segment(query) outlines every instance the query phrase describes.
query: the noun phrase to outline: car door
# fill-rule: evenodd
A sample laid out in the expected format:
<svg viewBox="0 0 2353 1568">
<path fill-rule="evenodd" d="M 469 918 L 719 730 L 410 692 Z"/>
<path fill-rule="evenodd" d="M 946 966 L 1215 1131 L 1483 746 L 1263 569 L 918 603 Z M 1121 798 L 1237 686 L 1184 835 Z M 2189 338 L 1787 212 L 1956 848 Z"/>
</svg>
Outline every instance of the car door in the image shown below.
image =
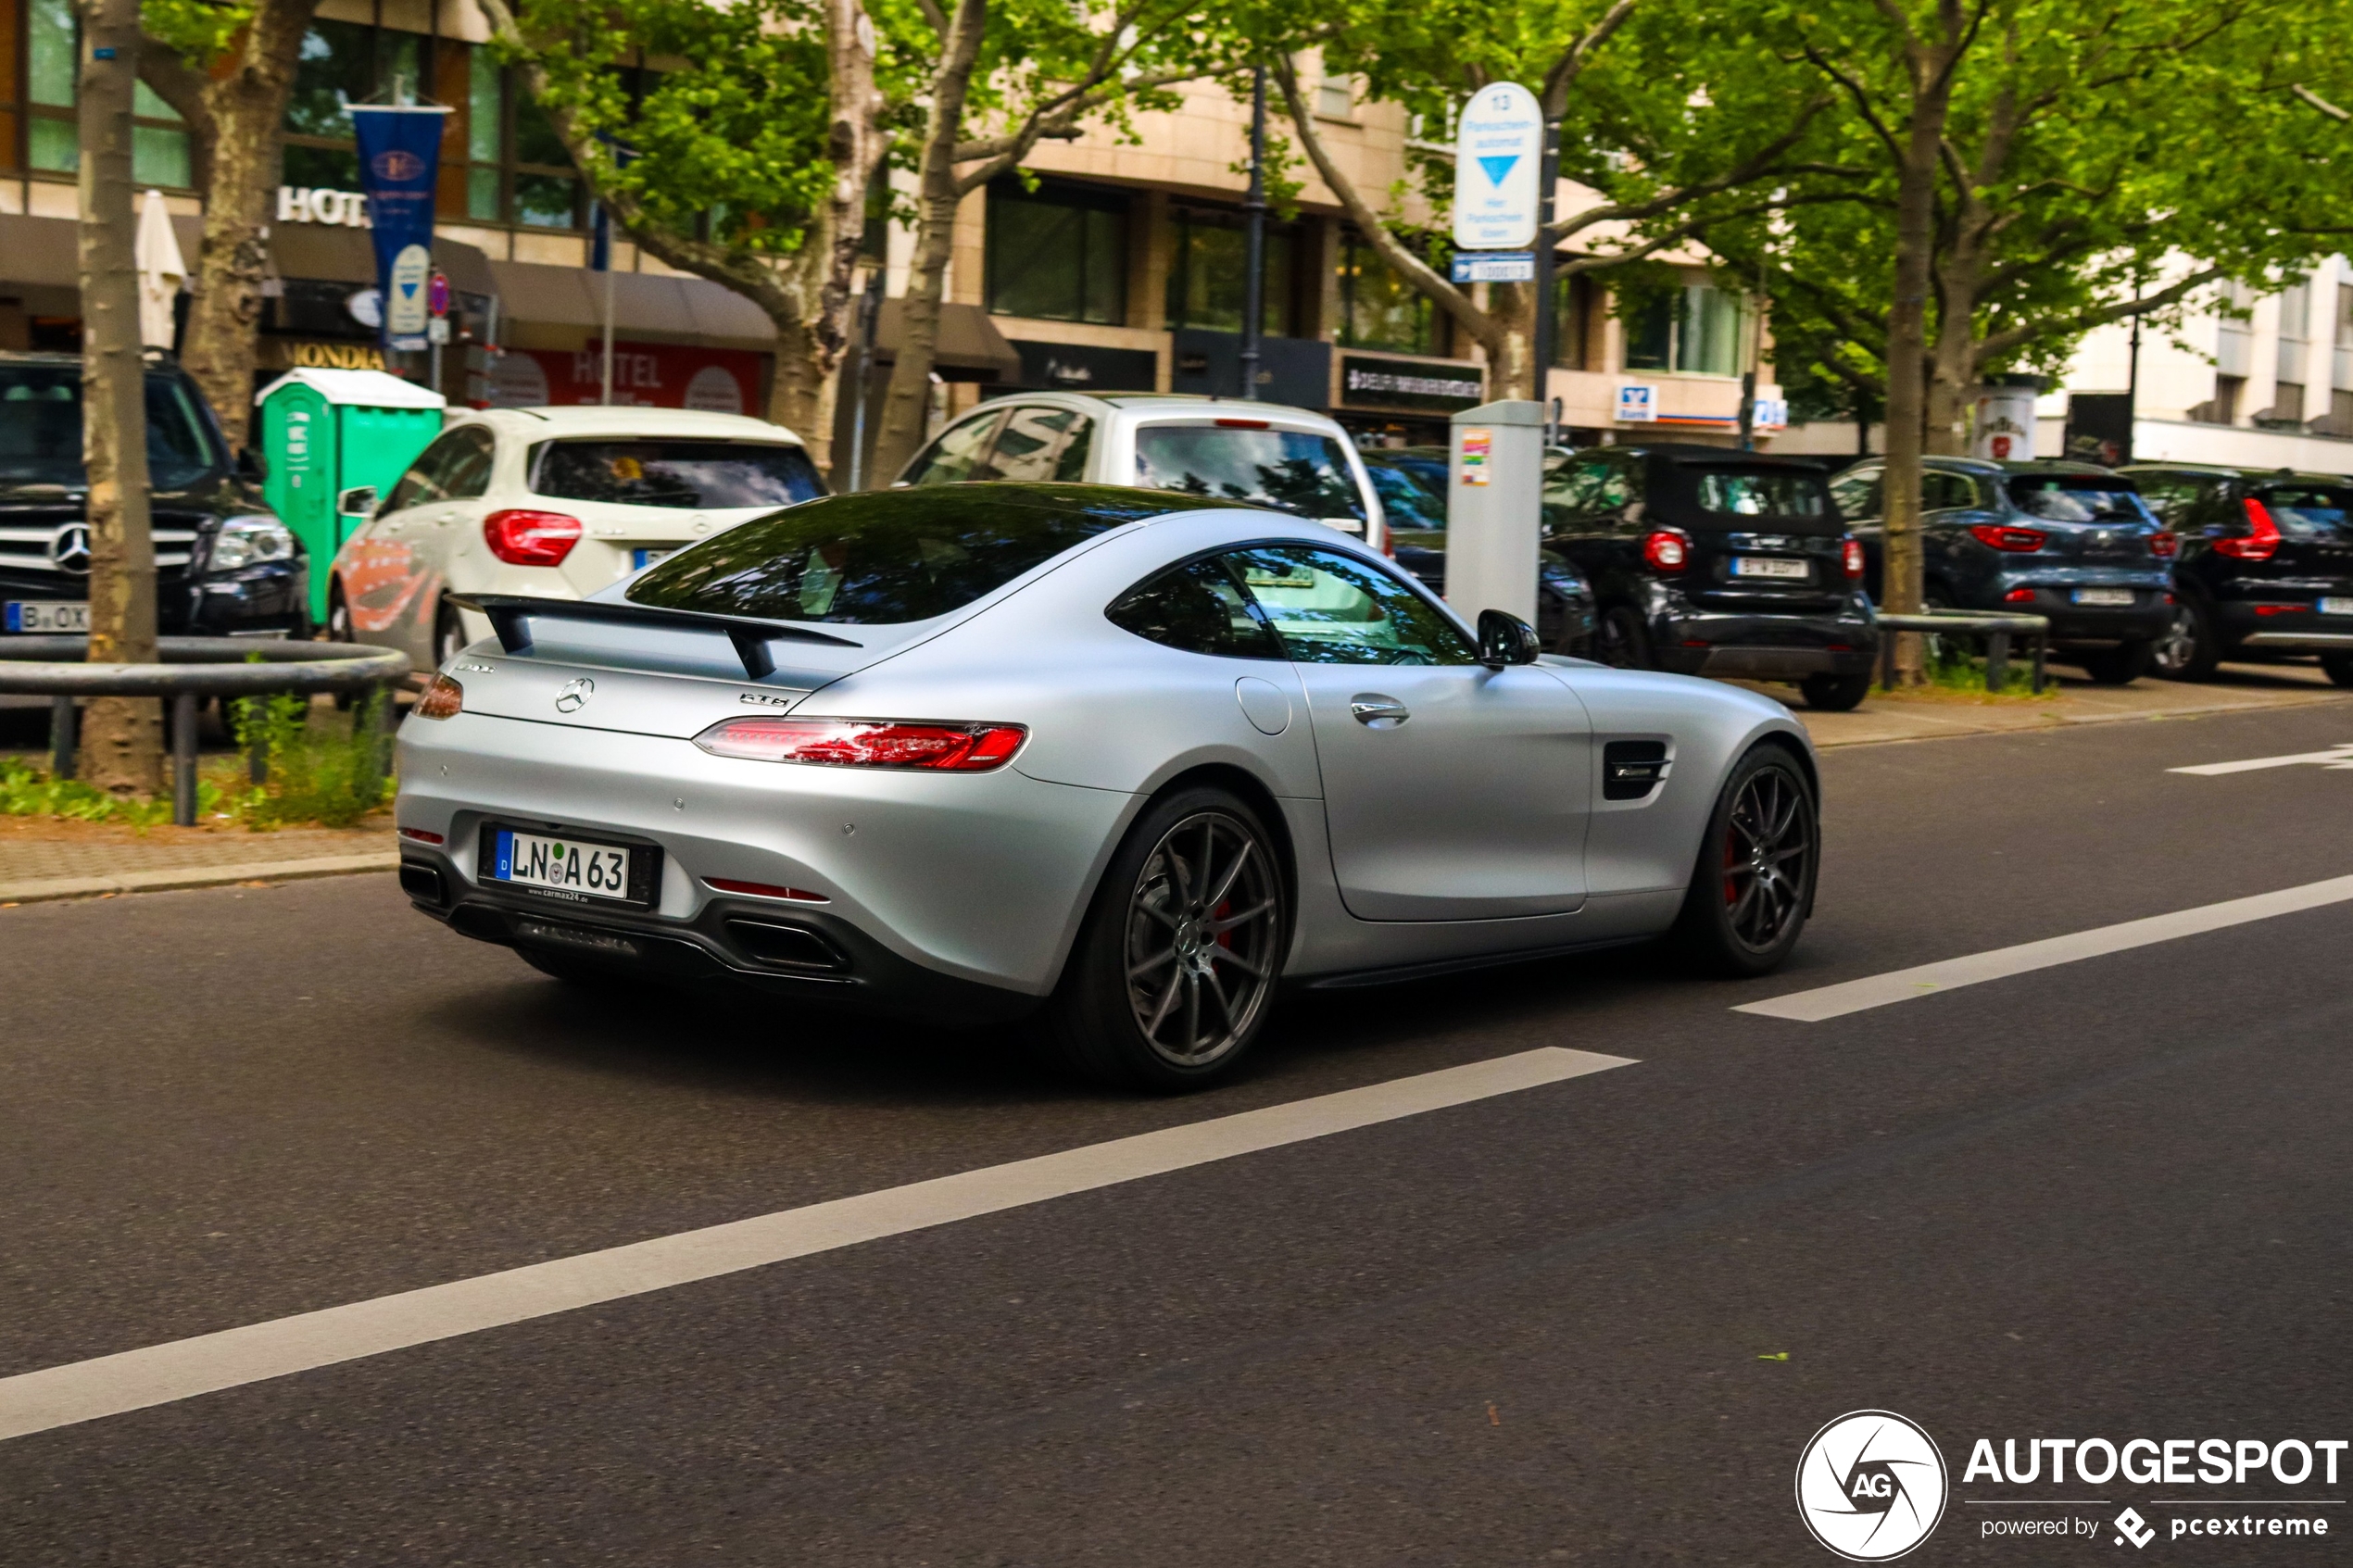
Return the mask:
<svg viewBox="0 0 2353 1568">
<path fill-rule="evenodd" d="M 429 543 L 433 526 L 429 518 L 447 503 L 451 473 L 474 444 L 462 428 L 444 433 L 421 452 L 377 508 L 362 533 L 354 536 L 338 569 L 355 638 L 390 642 L 419 660 L 430 635 L 430 624 L 420 633 L 418 597 L 427 587 L 427 574 L 418 558 L 419 546 Z"/>
<path fill-rule="evenodd" d="M 440 663 L 433 645 L 435 623 L 455 544 L 461 530 L 479 525 L 478 509 L 464 504 L 486 495 L 496 446 L 496 434 L 486 426 L 476 424 L 455 427 L 434 443 L 442 452 L 433 473 L 433 494 L 421 497 L 403 512 L 401 539 L 404 555 L 403 614 L 398 627 L 403 644 L 424 669 Z"/>
<path fill-rule="evenodd" d="M 1977 486 L 1965 473 L 1931 468 L 1922 473 L 1921 523 L 1924 575 L 1928 596 L 1956 605 L 1970 604 L 1976 583 L 1969 579 L 1967 553 L 1961 548 L 1969 526 L 1981 521 Z"/>
<path fill-rule="evenodd" d="M 1585 840 L 1591 811 L 1591 726 L 1573 691 L 1538 666 L 1482 667 L 1471 640 L 1444 612 L 1394 572 L 1356 557 L 1304 546 L 1266 546 L 1233 552 L 1227 559 L 1279 638 L 1304 691 L 1317 753 L 1334 872 L 1345 908 L 1363 921 L 1460 921 L 1573 912 L 1583 902 Z"/>
<path fill-rule="evenodd" d="M 1866 590 L 1875 603 L 1882 602 L 1884 531 L 1883 521 L 1883 472 L 1879 467 L 1849 469 L 1830 481 L 1830 491 L 1849 533 L 1862 544 L 1866 554 Z"/>
</svg>

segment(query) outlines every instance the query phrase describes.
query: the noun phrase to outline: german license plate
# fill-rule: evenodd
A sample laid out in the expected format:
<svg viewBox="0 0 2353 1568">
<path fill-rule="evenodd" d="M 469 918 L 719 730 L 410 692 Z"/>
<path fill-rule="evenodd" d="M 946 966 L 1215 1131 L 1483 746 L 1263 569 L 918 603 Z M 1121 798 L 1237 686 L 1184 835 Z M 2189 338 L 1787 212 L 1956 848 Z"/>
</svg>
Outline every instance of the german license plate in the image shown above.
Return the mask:
<svg viewBox="0 0 2353 1568">
<path fill-rule="evenodd" d="M 5 606 L 5 624 L 6 632 L 27 633 L 86 633 L 89 630 L 89 605 L 85 602 L 10 601 Z"/>
<path fill-rule="evenodd" d="M 637 547 L 632 550 L 633 570 L 642 570 L 661 560 L 674 551 L 674 546 L 660 546 L 656 547 Z"/>
<path fill-rule="evenodd" d="M 2121 588 L 2077 588 L 2072 595 L 2072 602 L 2077 605 L 2097 607 L 2129 607 L 2133 604 L 2135 596 L 2132 590 Z"/>
<path fill-rule="evenodd" d="M 2353 616 L 2353 597 L 2322 597 L 2318 604 L 2319 612 L 2325 615 L 2339 615 Z"/>
<path fill-rule="evenodd" d="M 1804 581 L 1811 578 L 1810 565 L 1805 560 L 1769 558 L 1741 557 L 1734 559 L 1733 573 L 1737 577 Z"/>
<path fill-rule="evenodd" d="M 601 901 L 648 908 L 652 902 L 654 852 L 647 848 L 491 825 L 484 828 L 481 879 L 573 902 Z"/>
</svg>

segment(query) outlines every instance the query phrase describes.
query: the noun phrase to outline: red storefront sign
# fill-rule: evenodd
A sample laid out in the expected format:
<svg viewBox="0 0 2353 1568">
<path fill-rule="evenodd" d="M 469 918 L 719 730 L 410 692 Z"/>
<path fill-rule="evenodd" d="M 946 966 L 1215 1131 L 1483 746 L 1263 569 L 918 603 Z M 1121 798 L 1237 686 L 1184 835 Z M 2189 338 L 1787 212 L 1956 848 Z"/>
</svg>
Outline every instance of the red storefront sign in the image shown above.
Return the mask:
<svg viewBox="0 0 2353 1568">
<path fill-rule="evenodd" d="M 612 404 L 623 406 L 673 408 L 761 416 L 761 394 L 767 355 L 743 350 L 617 341 L 613 357 Z M 580 351 L 513 348 L 499 354 L 491 370 L 489 404 L 493 407 L 596 405 L 601 402 L 602 346 L 594 342 Z"/>
</svg>

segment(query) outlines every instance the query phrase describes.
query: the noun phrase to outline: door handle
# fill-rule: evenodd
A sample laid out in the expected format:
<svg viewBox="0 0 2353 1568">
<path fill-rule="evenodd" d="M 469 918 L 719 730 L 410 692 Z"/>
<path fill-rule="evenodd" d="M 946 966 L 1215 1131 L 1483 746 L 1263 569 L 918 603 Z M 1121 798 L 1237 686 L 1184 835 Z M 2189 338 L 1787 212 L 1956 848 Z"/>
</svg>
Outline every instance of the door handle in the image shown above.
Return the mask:
<svg viewBox="0 0 2353 1568">
<path fill-rule="evenodd" d="M 1390 728 L 1401 725 L 1410 717 L 1409 709 L 1395 698 L 1380 694 L 1357 694 L 1350 701 L 1350 711 L 1358 722 L 1373 728 Z"/>
</svg>

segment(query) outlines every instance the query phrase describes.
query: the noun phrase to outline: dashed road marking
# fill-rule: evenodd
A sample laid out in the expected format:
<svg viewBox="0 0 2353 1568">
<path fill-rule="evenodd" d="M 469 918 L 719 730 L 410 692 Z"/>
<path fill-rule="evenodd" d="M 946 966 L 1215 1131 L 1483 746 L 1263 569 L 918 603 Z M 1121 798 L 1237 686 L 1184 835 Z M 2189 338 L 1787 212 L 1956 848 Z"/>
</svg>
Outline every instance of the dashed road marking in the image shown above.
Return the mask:
<svg viewBox="0 0 2353 1568">
<path fill-rule="evenodd" d="M 2315 765 L 2334 769 L 2353 770 L 2353 743 L 2343 743 L 2330 749 L 2305 753 L 2168 769 L 2169 772 L 2209 777 L 2297 765 Z"/>
</svg>

